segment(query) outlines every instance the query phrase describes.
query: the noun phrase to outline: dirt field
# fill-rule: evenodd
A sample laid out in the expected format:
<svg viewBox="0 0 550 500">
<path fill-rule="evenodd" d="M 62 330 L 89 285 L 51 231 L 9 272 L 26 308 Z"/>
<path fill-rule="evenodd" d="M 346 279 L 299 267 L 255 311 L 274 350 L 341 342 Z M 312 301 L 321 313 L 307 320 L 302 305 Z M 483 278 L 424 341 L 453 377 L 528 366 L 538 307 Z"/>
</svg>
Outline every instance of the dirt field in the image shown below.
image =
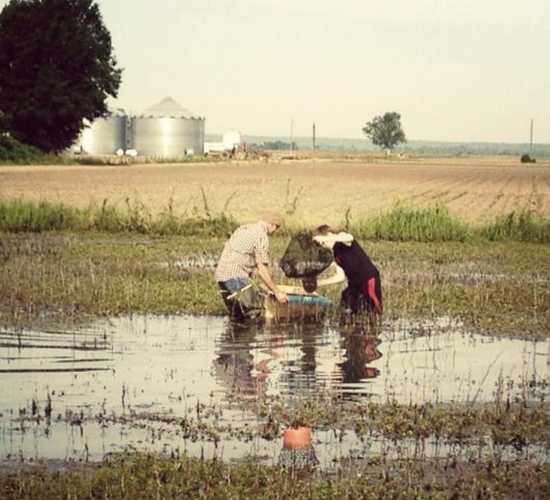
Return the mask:
<svg viewBox="0 0 550 500">
<path fill-rule="evenodd" d="M 0 199 L 17 198 L 56 201 L 85 208 L 91 203 L 101 204 L 106 198 L 111 205 L 124 206 L 126 198 L 142 203 L 154 212 L 166 211 L 171 199 L 175 213 L 204 213 L 207 207 L 212 214 L 226 210 L 242 221 L 253 219 L 261 210 L 272 209 L 284 211 L 294 223 L 341 222 L 347 209 L 351 210 L 352 219 L 388 209 L 398 201 L 415 206 L 445 203 L 452 213 L 466 220 L 479 222 L 516 209 L 529 208 L 541 214 L 550 215 L 550 162 L 540 162 L 535 165 L 521 165 L 516 157 L 475 157 L 464 158 L 373 160 L 290 160 L 249 163 L 244 162 L 186 165 L 85 166 L 0 166 Z"/>
</svg>

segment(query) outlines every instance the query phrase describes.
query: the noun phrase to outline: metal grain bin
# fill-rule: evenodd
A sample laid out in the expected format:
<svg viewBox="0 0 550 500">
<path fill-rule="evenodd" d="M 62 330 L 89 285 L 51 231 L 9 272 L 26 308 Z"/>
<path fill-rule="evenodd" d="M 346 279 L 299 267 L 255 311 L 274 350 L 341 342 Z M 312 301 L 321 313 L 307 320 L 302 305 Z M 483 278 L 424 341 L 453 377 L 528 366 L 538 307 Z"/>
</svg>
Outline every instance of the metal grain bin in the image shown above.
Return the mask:
<svg viewBox="0 0 550 500">
<path fill-rule="evenodd" d="M 126 150 L 126 128 L 127 118 L 123 111 L 112 112 L 108 118 L 101 118 L 96 120 L 89 126 L 85 127 L 82 131 L 79 143 L 82 151 L 83 152 L 94 155 L 113 154 L 119 149 Z"/>
<path fill-rule="evenodd" d="M 140 115 L 133 118 L 131 123 L 132 137 L 132 146 L 140 155 L 147 156 L 177 157 L 187 154 L 203 154 L 204 148 L 205 120 L 184 108 L 172 98 L 165 99 L 148 109 Z"/>
</svg>

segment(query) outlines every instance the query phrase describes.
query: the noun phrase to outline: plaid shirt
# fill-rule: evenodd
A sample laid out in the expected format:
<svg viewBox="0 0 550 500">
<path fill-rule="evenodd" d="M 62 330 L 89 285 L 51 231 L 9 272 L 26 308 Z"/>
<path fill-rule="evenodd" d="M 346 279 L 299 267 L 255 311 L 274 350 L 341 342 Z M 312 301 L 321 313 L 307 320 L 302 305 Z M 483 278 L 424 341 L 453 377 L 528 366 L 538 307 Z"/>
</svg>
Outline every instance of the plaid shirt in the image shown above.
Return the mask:
<svg viewBox="0 0 550 500">
<path fill-rule="evenodd" d="M 237 228 L 226 243 L 223 250 L 215 271 L 214 275 L 215 281 L 222 282 L 236 278 L 249 278 L 253 274 L 259 263 L 269 265 L 269 243 L 267 231 L 267 224 L 262 222 L 245 225 Z"/>
</svg>

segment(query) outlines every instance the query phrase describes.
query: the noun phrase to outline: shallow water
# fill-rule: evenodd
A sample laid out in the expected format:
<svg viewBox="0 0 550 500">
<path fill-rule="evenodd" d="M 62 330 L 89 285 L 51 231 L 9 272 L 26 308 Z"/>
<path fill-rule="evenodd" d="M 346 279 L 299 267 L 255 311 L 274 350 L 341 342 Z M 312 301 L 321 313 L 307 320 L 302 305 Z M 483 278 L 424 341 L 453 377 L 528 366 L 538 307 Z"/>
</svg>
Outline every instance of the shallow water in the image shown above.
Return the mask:
<svg viewBox="0 0 550 500">
<path fill-rule="evenodd" d="M 422 323 L 403 321 L 385 323 L 376 336 L 359 328 L 312 325 L 235 328 L 223 317 L 161 317 L 136 316 L 97 322 L 77 331 L 0 331 L 0 459 L 45 459 L 98 460 L 113 452 L 136 449 L 240 460 L 250 455 L 266 463 L 276 463 L 281 442 L 252 438 L 197 439 L 175 422 L 187 416 L 227 422 L 238 429 L 257 424 L 259 418 L 250 409 L 230 410 L 225 403 L 235 394 L 253 401 L 261 395 L 278 396 L 282 402 L 328 394 L 379 401 L 471 403 L 511 398 L 535 402 L 549 395 L 550 341 L 530 342 L 465 333 L 462 325 L 444 318 Z M 315 432 L 316 451 L 324 467 L 349 457 L 371 456 L 381 452 L 398 455 L 418 453 L 418 443 L 361 442 L 352 432 L 337 438 L 332 431 Z M 514 453 L 485 446 L 458 450 L 439 445 L 422 443 L 421 453 L 428 456 L 447 456 L 451 454 Z M 544 457 L 548 450 L 529 450 Z M 212 415 L 213 408 L 219 408 L 219 414 Z"/>
</svg>

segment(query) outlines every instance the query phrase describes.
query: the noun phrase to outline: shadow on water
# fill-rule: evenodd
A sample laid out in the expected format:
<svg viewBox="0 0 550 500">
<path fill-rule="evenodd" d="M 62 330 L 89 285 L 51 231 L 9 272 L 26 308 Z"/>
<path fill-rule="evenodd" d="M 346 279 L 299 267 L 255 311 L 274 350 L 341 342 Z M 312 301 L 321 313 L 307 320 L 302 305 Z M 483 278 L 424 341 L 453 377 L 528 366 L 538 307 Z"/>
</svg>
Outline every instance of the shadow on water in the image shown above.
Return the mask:
<svg viewBox="0 0 550 500">
<path fill-rule="evenodd" d="M 295 422 L 282 435 L 283 442 L 250 434 L 247 430 L 265 422 L 252 405 L 230 405 L 236 398 L 253 403 L 270 396 L 289 407 L 323 394 L 359 401 L 410 403 L 479 403 L 505 396 L 534 402 L 548 396 L 550 343 L 496 338 L 464 332 L 460 324 L 444 318 L 432 322 L 388 321 L 375 331 L 355 326 L 304 324 L 238 327 L 219 317 L 164 317 L 134 316 L 99 322 L 77 331 L 0 331 L 0 459 L 28 459 L 99 460 L 111 453 L 134 449 L 200 456 L 217 456 L 227 460 L 240 460 L 249 456 L 268 464 L 318 460 L 324 468 L 344 459 L 377 456 L 416 457 L 420 454 L 439 457 L 478 452 L 449 445 L 426 446 L 417 442 L 374 440 L 365 441 L 350 431 L 344 437 L 332 430 L 316 429 L 308 439 L 307 422 Z M 219 428 L 229 424 L 233 430 L 221 436 Z"/>
</svg>

